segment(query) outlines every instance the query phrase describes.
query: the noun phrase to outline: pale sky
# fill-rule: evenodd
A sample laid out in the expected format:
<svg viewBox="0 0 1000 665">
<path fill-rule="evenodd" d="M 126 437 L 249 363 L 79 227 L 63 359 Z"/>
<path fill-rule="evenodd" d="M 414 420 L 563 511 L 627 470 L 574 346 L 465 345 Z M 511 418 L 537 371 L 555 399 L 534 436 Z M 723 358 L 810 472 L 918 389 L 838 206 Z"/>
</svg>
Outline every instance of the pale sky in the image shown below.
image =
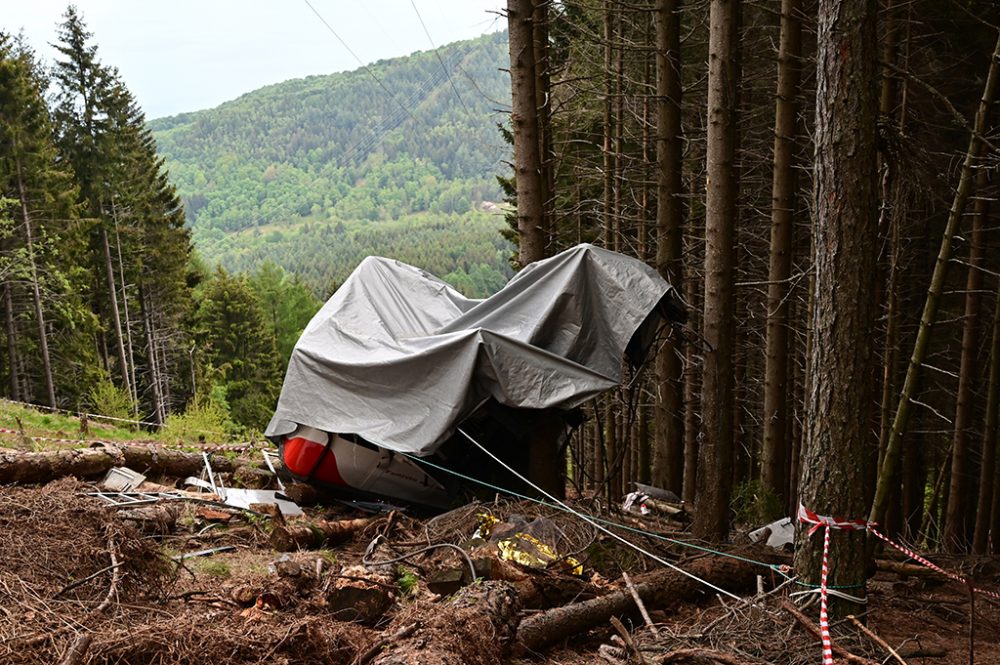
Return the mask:
<svg viewBox="0 0 1000 665">
<path fill-rule="evenodd" d="M 98 46 L 98 55 L 102 63 L 116 66 L 149 119 L 213 107 L 262 86 L 293 78 L 358 69 L 359 63 L 316 16 L 304 0 L 79 0 L 75 3 Z M 422 27 L 414 3 L 436 47 L 506 27 L 506 19 L 497 15 L 505 0 L 308 0 L 364 64 L 433 48 Z M 47 45 L 56 40 L 56 28 L 68 3 L 64 0 L 0 0 L 0 30 L 12 33 L 22 30 L 37 54 L 50 64 L 56 53 Z"/>
</svg>

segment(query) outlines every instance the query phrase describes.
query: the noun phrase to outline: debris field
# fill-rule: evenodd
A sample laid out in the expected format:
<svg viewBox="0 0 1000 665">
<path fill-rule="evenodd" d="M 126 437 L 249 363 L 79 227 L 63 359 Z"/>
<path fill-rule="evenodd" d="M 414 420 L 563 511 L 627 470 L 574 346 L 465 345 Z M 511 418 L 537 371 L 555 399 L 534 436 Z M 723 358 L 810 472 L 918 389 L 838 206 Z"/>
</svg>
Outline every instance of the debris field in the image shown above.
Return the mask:
<svg viewBox="0 0 1000 665">
<path fill-rule="evenodd" d="M 43 483 L 0 486 L 0 664 L 331 663 L 366 664 L 633 663 L 809 664 L 821 662 L 817 597 L 785 573 L 788 553 L 747 542 L 720 549 L 692 548 L 675 513 L 643 515 L 609 510 L 593 498 L 575 497 L 568 502 L 578 512 L 603 517 L 617 535 L 671 565 L 662 565 L 565 510 L 533 502 L 494 498 L 431 517 L 330 498 L 300 484 L 285 488 L 303 514 L 287 515 L 274 504 L 229 505 L 219 495 L 182 479 L 121 472 L 105 477 L 133 491 L 125 495 L 98 483 L 67 476 Z M 833 624 L 835 662 L 956 664 L 1000 662 L 1000 610 L 992 599 L 976 595 L 973 606 L 964 587 L 888 554 L 869 584 L 867 610 L 856 620 Z M 934 559 L 937 564 L 971 574 L 984 588 L 995 588 L 1000 572 L 996 560 Z M 231 488 L 239 472 L 216 472 L 210 484 Z M 264 474 L 243 474 L 243 480 L 260 484 L 273 481 Z"/>
</svg>

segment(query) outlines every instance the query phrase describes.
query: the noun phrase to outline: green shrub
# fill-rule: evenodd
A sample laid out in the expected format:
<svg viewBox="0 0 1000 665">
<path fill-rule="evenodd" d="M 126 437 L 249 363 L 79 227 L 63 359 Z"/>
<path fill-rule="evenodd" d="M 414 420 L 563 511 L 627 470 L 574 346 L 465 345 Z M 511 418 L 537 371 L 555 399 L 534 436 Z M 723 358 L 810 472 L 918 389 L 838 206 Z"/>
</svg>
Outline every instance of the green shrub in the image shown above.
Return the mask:
<svg viewBox="0 0 1000 665">
<path fill-rule="evenodd" d="M 135 406 L 128 391 L 115 385 L 111 380 L 105 377 L 96 383 L 89 393 L 87 401 L 91 409 L 98 414 L 120 418 L 133 418 L 135 413 Z"/>
<path fill-rule="evenodd" d="M 201 440 L 215 442 L 230 440 L 240 433 L 240 428 L 232 420 L 223 393 L 214 388 L 208 395 L 198 394 L 189 404 L 183 414 L 173 414 L 168 416 L 160 434 L 160 439 L 169 442 L 193 442 Z"/>
<path fill-rule="evenodd" d="M 756 526 L 769 523 L 784 516 L 785 511 L 781 501 L 778 496 L 768 489 L 758 480 L 751 480 L 739 484 L 734 490 L 731 501 L 731 507 L 734 513 L 735 523 Z"/>
</svg>

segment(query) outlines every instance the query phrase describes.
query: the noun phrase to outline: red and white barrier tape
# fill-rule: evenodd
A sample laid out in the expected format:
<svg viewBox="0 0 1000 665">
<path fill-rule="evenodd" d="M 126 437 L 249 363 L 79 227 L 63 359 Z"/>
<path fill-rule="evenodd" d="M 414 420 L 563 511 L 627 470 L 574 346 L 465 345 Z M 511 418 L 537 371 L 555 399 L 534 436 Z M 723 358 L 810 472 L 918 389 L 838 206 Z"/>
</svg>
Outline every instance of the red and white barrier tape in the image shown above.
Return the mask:
<svg viewBox="0 0 1000 665">
<path fill-rule="evenodd" d="M 823 665 L 833 665 L 832 642 L 830 635 L 828 612 L 828 575 L 829 571 L 828 560 L 831 529 L 846 530 L 864 530 L 868 528 L 867 522 L 863 520 L 849 520 L 819 515 L 800 504 L 798 514 L 799 521 L 805 523 L 814 525 L 807 531 L 810 536 L 820 527 L 824 527 L 824 541 L 821 572 L 820 597 L 821 601 L 820 624 L 823 653 Z"/>
<path fill-rule="evenodd" d="M 820 585 L 821 605 L 820 624 L 823 648 L 823 665 L 833 665 L 832 643 L 829 631 L 828 608 L 828 560 L 831 529 L 846 530 L 867 530 L 882 541 L 923 565 L 951 579 L 963 584 L 972 592 L 977 592 L 1000 601 L 1000 593 L 974 587 L 970 580 L 957 574 L 944 570 L 912 550 L 895 542 L 877 530 L 875 523 L 864 520 L 851 520 L 819 515 L 800 504 L 798 512 L 798 521 L 812 525 L 808 532 L 810 536 L 822 526 L 824 529 L 824 542 Z"/>
<path fill-rule="evenodd" d="M 1000 601 L 1000 593 L 991 591 L 974 586 L 969 579 L 941 568 L 912 550 L 904 546 L 893 541 L 883 534 L 874 528 L 875 524 L 870 524 L 868 528 L 871 533 L 884 542 L 918 562 L 931 569 L 943 575 L 968 587 L 972 591 L 984 595 Z"/>
</svg>

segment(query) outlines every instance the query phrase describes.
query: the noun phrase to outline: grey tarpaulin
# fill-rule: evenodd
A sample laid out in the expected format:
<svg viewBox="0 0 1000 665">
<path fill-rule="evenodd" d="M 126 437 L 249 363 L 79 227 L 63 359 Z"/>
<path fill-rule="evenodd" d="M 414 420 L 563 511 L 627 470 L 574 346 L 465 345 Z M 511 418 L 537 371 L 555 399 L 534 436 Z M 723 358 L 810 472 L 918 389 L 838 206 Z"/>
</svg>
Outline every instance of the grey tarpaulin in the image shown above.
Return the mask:
<svg viewBox="0 0 1000 665">
<path fill-rule="evenodd" d="M 533 409 L 574 407 L 621 382 L 623 352 L 637 329 L 659 323 L 651 314 L 672 287 L 652 269 L 636 259 L 585 244 L 525 267 L 500 292 L 484 300 L 467 299 L 442 281 L 417 268 L 390 259 L 371 257 L 364 260 L 309 323 L 292 352 L 276 411 L 264 434 L 273 438 L 292 432 L 298 423 L 329 432 L 357 434 L 383 448 L 422 455 L 432 454 L 467 416 L 490 397 L 507 406 Z"/>
</svg>

